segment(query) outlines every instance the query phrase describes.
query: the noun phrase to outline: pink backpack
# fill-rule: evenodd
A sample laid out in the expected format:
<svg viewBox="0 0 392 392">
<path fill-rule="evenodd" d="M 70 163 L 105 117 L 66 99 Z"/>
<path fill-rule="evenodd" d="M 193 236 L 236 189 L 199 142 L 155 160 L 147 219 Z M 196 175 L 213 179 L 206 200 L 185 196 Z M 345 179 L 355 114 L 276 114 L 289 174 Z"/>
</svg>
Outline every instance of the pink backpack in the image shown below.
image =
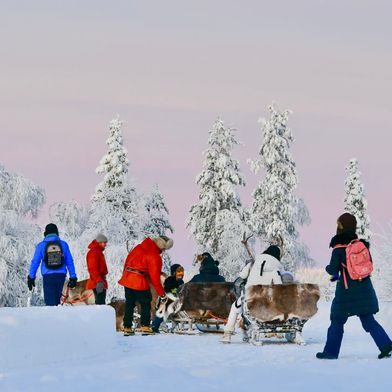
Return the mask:
<svg viewBox="0 0 392 392">
<path fill-rule="evenodd" d="M 347 245 L 337 245 L 333 248 L 346 248 L 346 264 L 342 263 L 343 267 L 343 271 L 344 283 L 346 289 L 348 289 L 347 279 L 346 277 L 345 270 L 346 268 L 351 279 L 360 281 L 364 278 L 370 276 L 373 270 L 373 266 L 370 255 L 369 251 L 363 242 L 357 239 L 355 239 Z"/>
</svg>

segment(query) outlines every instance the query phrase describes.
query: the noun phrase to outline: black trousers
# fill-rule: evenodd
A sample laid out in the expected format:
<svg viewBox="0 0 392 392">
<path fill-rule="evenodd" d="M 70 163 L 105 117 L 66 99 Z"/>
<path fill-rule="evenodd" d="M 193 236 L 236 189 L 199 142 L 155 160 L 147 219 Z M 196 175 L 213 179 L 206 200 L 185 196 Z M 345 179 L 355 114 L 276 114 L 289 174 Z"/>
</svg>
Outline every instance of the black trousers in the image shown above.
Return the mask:
<svg viewBox="0 0 392 392">
<path fill-rule="evenodd" d="M 103 292 L 99 293 L 97 293 L 96 289 L 93 289 L 95 300 L 95 304 L 98 305 L 105 305 L 106 301 L 106 291 L 104 288 Z"/>
<path fill-rule="evenodd" d="M 141 307 L 141 326 L 150 326 L 151 316 L 151 306 L 152 296 L 150 290 L 141 291 L 137 290 L 130 289 L 125 287 L 125 299 L 126 299 L 124 316 L 123 323 L 124 327 L 128 328 L 132 326 L 134 314 L 134 308 L 137 301 Z"/>
</svg>

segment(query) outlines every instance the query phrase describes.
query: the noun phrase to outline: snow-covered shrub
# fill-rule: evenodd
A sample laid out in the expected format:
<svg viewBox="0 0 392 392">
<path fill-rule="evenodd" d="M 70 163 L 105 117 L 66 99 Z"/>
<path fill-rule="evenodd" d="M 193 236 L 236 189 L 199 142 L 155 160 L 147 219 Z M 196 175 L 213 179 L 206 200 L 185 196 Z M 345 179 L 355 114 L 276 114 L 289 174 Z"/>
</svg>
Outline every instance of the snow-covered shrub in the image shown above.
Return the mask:
<svg viewBox="0 0 392 392">
<path fill-rule="evenodd" d="M 374 269 L 372 277 L 378 297 L 382 300 L 387 301 L 392 301 L 392 222 L 390 222 L 386 230 L 381 234 L 374 234 L 372 237 L 375 241 L 371 248 L 371 252 L 374 265 Z"/>
<path fill-rule="evenodd" d="M 336 286 L 336 282 L 331 282 L 330 277 L 324 268 L 301 268 L 296 271 L 295 276 L 297 280 L 301 283 L 308 283 L 317 284 L 320 289 L 321 299 L 327 301 L 332 301 L 335 291 Z"/>
</svg>

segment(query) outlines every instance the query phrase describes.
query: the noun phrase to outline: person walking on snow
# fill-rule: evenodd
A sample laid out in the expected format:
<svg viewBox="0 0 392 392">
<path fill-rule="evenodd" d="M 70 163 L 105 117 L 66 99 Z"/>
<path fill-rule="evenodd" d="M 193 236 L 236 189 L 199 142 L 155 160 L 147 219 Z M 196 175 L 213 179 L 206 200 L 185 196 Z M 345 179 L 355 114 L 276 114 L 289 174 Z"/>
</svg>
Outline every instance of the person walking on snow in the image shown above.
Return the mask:
<svg viewBox="0 0 392 392">
<path fill-rule="evenodd" d="M 255 285 L 261 285 L 282 284 L 281 273 L 283 271 L 283 267 L 280 261 L 281 252 L 279 246 L 271 245 L 260 255 L 255 258 L 255 261 L 249 260 L 241 271 L 239 275 L 240 278 L 246 281 L 245 288 L 245 292 L 248 287 Z M 241 296 L 232 304 L 229 316 L 226 324 L 224 328 L 224 334 L 220 340 L 223 343 L 231 343 L 231 337 L 233 334 L 235 329 L 235 325 L 238 315 L 242 313 L 242 305 L 243 297 Z"/>
<path fill-rule="evenodd" d="M 132 327 L 135 303 L 139 301 L 141 308 L 141 325 L 140 332 L 147 334 L 153 332 L 150 325 L 151 317 L 151 305 L 152 297 L 149 282 L 150 281 L 157 293 L 160 301 L 165 301 L 167 298 L 160 279 L 162 266 L 161 252 L 170 249 L 173 245 L 173 240 L 163 235 L 158 237 L 148 238 L 131 250 L 126 259 L 122 276 L 118 283 L 125 287 L 125 310 L 123 323 L 124 327 L 124 336 L 134 335 Z"/>
<path fill-rule="evenodd" d="M 31 262 L 30 269 L 27 279 L 27 284 L 30 291 L 35 287 L 36 272 L 41 264 L 41 274 L 43 279 L 44 301 L 47 306 L 55 306 L 59 305 L 66 276 L 67 269 L 70 276 L 68 287 L 72 289 L 76 286 L 77 278 L 73 258 L 67 243 L 60 239 L 58 229 L 55 224 L 51 223 L 46 226 L 44 234 L 44 240 L 37 245 L 35 251 L 33 258 Z"/>
<path fill-rule="evenodd" d="M 90 249 L 86 256 L 87 266 L 89 274 L 89 278 L 86 285 L 86 289 L 92 289 L 94 293 L 96 305 L 104 305 L 106 300 L 106 292 L 108 285 L 106 280 L 106 276 L 108 272 L 106 261 L 103 253 L 107 245 L 108 240 L 107 237 L 102 234 L 98 234 L 88 247 Z"/>
<path fill-rule="evenodd" d="M 335 295 L 332 303 L 330 317 L 331 323 L 327 333 L 327 340 L 323 351 L 316 354 L 316 357 L 320 359 L 337 359 L 339 354 L 344 331 L 344 325 L 349 317 L 354 315 L 359 317 L 365 331 L 369 333 L 380 350 L 379 359 L 390 356 L 392 349 L 392 341 L 379 323 L 375 320 L 374 316 L 379 310 L 377 297 L 371 281 L 370 276 L 357 280 L 352 280 L 347 270 L 346 251 L 346 247 L 354 240 L 358 239 L 356 232 L 357 222 L 355 216 L 345 213 L 338 218 L 336 235 L 331 240 L 330 245 L 333 249 L 331 259 L 326 271 L 332 276 L 331 281 L 337 280 Z M 360 239 L 368 250 L 370 244 L 365 241 Z"/>
</svg>

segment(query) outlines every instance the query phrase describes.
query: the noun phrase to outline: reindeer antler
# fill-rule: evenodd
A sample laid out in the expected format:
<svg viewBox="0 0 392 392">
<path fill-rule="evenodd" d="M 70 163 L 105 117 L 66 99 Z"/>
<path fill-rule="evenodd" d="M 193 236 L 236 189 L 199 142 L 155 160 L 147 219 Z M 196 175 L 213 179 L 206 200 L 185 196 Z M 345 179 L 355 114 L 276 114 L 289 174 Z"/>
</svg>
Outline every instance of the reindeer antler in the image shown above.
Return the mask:
<svg viewBox="0 0 392 392">
<path fill-rule="evenodd" d="M 246 233 L 244 232 L 242 241 L 241 241 L 244 245 L 251 259 L 254 261 L 255 259 L 250 250 L 248 244 L 248 240 L 254 235 L 252 234 L 247 237 L 246 238 Z"/>
<path fill-rule="evenodd" d="M 278 238 L 278 245 L 280 248 L 281 258 L 283 257 L 284 251 L 284 242 L 282 237 L 279 233 Z"/>
</svg>

